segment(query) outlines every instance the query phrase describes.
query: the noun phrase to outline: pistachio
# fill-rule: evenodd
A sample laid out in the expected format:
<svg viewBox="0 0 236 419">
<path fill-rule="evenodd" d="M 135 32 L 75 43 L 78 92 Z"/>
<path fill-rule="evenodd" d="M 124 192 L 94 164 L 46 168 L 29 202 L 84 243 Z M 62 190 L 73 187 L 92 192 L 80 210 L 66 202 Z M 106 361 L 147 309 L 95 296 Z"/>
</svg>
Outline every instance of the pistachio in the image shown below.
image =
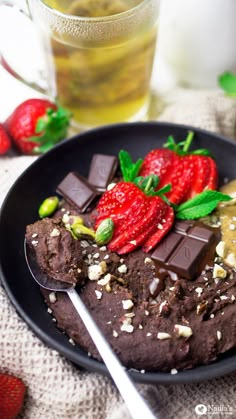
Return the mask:
<svg viewBox="0 0 236 419">
<path fill-rule="evenodd" d="M 114 223 L 112 219 L 110 218 L 106 218 L 108 219 L 104 219 L 99 225 L 95 234 L 95 240 L 98 245 L 101 246 L 109 242 L 111 239 L 113 235 L 114 229 Z"/>
<path fill-rule="evenodd" d="M 41 203 L 41 204 L 38 211 L 40 218 L 44 218 L 49 216 L 53 214 L 56 210 L 58 208 L 59 202 L 59 198 L 56 196 L 52 196 L 47 198 Z"/>
<path fill-rule="evenodd" d="M 91 229 L 87 227 L 80 223 L 76 223 L 71 225 L 71 230 L 74 235 L 79 239 L 84 239 L 88 238 L 89 239 L 93 239 L 95 238 L 95 234 L 94 230 Z"/>
<path fill-rule="evenodd" d="M 72 215 L 64 214 L 62 219 L 63 223 L 67 226 L 67 225 L 69 226 L 75 224 L 84 224 L 84 221 L 82 217 L 76 215 Z"/>
</svg>

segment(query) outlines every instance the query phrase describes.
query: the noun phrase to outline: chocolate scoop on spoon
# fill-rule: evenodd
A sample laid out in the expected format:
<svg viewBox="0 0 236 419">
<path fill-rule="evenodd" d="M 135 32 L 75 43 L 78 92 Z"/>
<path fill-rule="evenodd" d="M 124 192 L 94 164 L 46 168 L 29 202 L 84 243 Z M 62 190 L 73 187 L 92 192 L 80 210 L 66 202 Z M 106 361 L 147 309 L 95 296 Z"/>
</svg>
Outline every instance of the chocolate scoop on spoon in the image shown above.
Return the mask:
<svg viewBox="0 0 236 419">
<path fill-rule="evenodd" d="M 108 370 L 127 406 L 132 418 L 137 419 L 154 419 L 155 417 L 139 393 L 122 365 L 114 353 L 91 316 L 89 312 L 76 291 L 73 286 L 65 282 L 55 280 L 43 273 L 43 272 L 38 265 L 33 250 L 29 247 L 25 240 L 25 256 L 27 264 L 31 274 L 37 283 L 42 287 L 49 290 L 57 292 L 66 292 L 71 301 L 81 318 L 96 346 Z"/>
</svg>

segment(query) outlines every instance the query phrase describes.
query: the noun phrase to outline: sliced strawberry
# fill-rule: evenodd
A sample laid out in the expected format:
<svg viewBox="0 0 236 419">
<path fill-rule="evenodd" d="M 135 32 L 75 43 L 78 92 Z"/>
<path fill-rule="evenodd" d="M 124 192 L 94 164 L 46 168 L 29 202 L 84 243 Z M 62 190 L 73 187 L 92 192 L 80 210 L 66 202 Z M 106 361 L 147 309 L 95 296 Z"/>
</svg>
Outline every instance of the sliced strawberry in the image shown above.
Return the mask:
<svg viewBox="0 0 236 419">
<path fill-rule="evenodd" d="M 125 254 L 130 252 L 141 246 L 147 239 L 148 237 L 156 231 L 156 223 L 152 224 L 151 224 L 149 228 L 145 228 L 147 229 L 142 233 L 138 235 L 135 239 L 130 242 L 129 242 L 119 249 L 117 253 L 121 255 L 121 254 Z"/>
<path fill-rule="evenodd" d="M 143 252 L 148 252 L 153 249 L 168 232 L 171 228 L 174 222 L 174 212 L 172 208 L 173 207 L 167 206 L 165 216 L 164 214 L 164 219 L 160 224 L 157 231 L 151 235 L 151 236 L 145 243 L 142 248 Z"/>
<path fill-rule="evenodd" d="M 175 173 L 175 177 L 172 183 L 172 187 L 171 191 L 167 194 L 168 199 L 174 204 L 178 204 L 184 200 L 185 200 L 187 194 L 191 187 L 194 174 L 194 166 L 193 162 L 186 157 L 182 157 Z"/>
<path fill-rule="evenodd" d="M 115 214 L 121 211 L 123 211 L 129 206 L 133 199 L 137 197 L 137 194 L 141 196 L 143 192 L 137 188 L 133 183 L 129 182 L 120 182 L 110 190 L 105 192 L 99 201 L 97 206 L 97 210 L 100 216 L 107 218 L 108 215 Z"/>
<path fill-rule="evenodd" d="M 142 166 L 140 170 L 139 175 L 145 177 L 151 174 L 154 174 L 160 178 L 160 182 L 158 186 L 160 188 L 169 182 L 170 177 L 172 177 L 173 169 L 178 161 L 178 155 L 171 150 L 167 149 L 155 149 L 148 153 L 143 162 Z"/>
<path fill-rule="evenodd" d="M 158 214 L 160 219 L 165 212 L 167 205 L 160 197 L 156 196 L 154 197 L 147 197 L 147 210 L 145 216 L 135 224 L 130 226 L 127 222 L 127 227 L 125 231 L 116 237 L 117 238 L 112 239 L 108 246 L 111 251 L 117 251 L 126 244 L 131 241 L 135 240 L 136 237 L 148 228 L 154 223 L 156 219 Z"/>
<path fill-rule="evenodd" d="M 191 187 L 185 197 L 185 200 L 191 199 L 197 194 L 201 193 L 203 190 L 210 189 L 216 189 L 218 181 L 218 177 L 216 165 L 213 159 L 208 156 L 190 155 L 185 157 L 185 159 L 192 162 L 193 166 L 193 175 L 191 183 L 192 183 Z"/>
<path fill-rule="evenodd" d="M 18 378 L 10 375 L 4 374 L 0 374 L 0 419 L 15 419 L 21 411 L 24 399 L 25 391 L 26 389 L 24 383 Z"/>
</svg>

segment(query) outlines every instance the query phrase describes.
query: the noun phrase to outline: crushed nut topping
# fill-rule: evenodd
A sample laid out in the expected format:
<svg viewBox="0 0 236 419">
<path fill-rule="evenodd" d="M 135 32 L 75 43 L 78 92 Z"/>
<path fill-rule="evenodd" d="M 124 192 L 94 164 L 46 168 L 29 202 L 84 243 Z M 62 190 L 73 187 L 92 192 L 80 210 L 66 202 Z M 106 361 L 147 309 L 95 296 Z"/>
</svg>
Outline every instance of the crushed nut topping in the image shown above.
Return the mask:
<svg viewBox="0 0 236 419">
<path fill-rule="evenodd" d="M 58 229 L 54 228 L 50 234 L 51 237 L 55 237 L 60 236 L 60 231 Z"/>
<path fill-rule="evenodd" d="M 122 300 L 123 309 L 126 310 L 127 310 L 131 309 L 134 305 L 133 301 L 130 299 L 126 299 L 128 300 Z"/>
<path fill-rule="evenodd" d="M 134 329 L 134 326 L 130 324 L 129 325 L 125 324 L 122 324 L 121 328 L 121 332 L 122 331 L 129 333 L 132 333 Z"/>
<path fill-rule="evenodd" d="M 217 331 L 217 339 L 220 340 L 221 340 L 222 336 L 222 335 L 221 331 Z"/>
<path fill-rule="evenodd" d="M 88 278 L 91 280 L 98 280 L 103 274 L 104 273 L 102 267 L 99 265 L 92 265 L 88 267 Z"/>
<path fill-rule="evenodd" d="M 50 292 L 49 295 L 49 299 L 51 303 L 55 303 L 57 300 L 56 293 L 54 292 Z"/>
<path fill-rule="evenodd" d="M 116 330 L 112 330 L 114 331 L 112 333 L 113 337 L 117 338 L 118 336 L 118 334 Z"/>
<path fill-rule="evenodd" d="M 215 263 L 214 265 L 213 272 L 213 278 L 222 278 L 222 279 L 226 278 L 227 274 L 227 271 L 221 266 Z"/>
<path fill-rule="evenodd" d="M 217 255 L 221 257 L 222 258 L 224 258 L 226 255 L 226 243 L 224 241 L 220 241 L 216 247 L 216 251 Z"/>
<path fill-rule="evenodd" d="M 178 373 L 178 370 L 174 368 L 173 369 L 172 368 L 170 372 L 173 376 L 174 375 Z"/>
<path fill-rule="evenodd" d="M 117 269 L 119 272 L 120 273 L 125 273 L 123 274 L 127 273 L 128 268 L 127 267 L 125 264 L 120 265 Z"/>
<path fill-rule="evenodd" d="M 171 335 L 167 333 L 163 332 L 158 332 L 157 335 L 157 339 L 162 340 L 168 339 L 171 338 Z"/>
<path fill-rule="evenodd" d="M 174 332 L 176 333 L 177 337 L 190 337 L 193 333 L 191 328 L 190 327 L 177 324 L 174 327 Z"/>
<path fill-rule="evenodd" d="M 98 300 L 100 300 L 102 297 L 102 292 L 98 290 L 95 290 L 95 293 Z"/>
</svg>

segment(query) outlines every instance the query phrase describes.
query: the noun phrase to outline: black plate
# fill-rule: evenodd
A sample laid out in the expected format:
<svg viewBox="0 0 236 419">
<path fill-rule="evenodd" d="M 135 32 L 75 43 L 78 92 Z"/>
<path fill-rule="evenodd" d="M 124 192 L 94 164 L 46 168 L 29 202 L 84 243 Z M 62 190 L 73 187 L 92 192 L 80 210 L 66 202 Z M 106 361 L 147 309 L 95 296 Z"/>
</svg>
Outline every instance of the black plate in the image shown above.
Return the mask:
<svg viewBox="0 0 236 419">
<path fill-rule="evenodd" d="M 86 353 L 77 347 L 73 347 L 65 336 L 58 331 L 47 312 L 38 287 L 29 273 L 24 257 L 23 241 L 26 225 L 33 222 L 38 218 L 37 213 L 39 205 L 44 198 L 55 193 L 56 186 L 69 171 L 77 171 L 86 177 L 93 153 L 117 154 L 123 148 L 130 152 L 134 158 L 143 157 L 150 149 L 162 146 L 169 135 L 174 135 L 177 141 L 185 139 L 188 130 L 192 129 L 195 133 L 194 148 L 208 148 L 216 158 L 220 173 L 220 180 L 222 184 L 224 178 L 231 179 L 236 178 L 236 167 L 235 163 L 236 149 L 236 143 L 222 137 L 198 129 L 174 124 L 149 122 L 151 123 L 121 124 L 95 129 L 74 137 L 61 143 L 49 152 L 38 159 L 19 177 L 9 192 L 2 207 L 0 218 L 0 264 L 2 281 L 8 295 L 21 316 L 35 333 L 49 346 L 55 349 L 76 364 L 90 370 L 108 374 L 104 364 L 88 357 Z M 214 377 L 221 376 L 236 370 L 236 349 L 224 356 L 216 362 L 206 366 L 202 366 L 173 375 L 159 372 L 149 372 L 144 374 L 134 371 L 129 371 L 134 380 L 145 383 L 184 383 L 197 382 Z"/>
</svg>

